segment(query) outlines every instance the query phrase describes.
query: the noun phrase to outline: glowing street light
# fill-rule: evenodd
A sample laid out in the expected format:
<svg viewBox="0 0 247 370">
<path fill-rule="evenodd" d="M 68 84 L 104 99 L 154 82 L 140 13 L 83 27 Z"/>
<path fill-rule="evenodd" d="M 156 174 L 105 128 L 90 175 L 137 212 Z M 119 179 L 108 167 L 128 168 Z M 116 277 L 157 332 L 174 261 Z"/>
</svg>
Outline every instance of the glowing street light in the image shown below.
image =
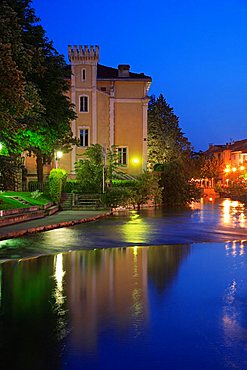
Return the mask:
<svg viewBox="0 0 247 370">
<path fill-rule="evenodd" d="M 63 156 L 63 152 L 61 151 L 57 151 L 55 154 L 55 168 L 59 168 L 59 161 L 62 157 Z"/>
<path fill-rule="evenodd" d="M 56 155 L 57 159 L 61 159 L 63 155 L 63 152 L 61 151 L 57 151 Z"/>
<path fill-rule="evenodd" d="M 236 172 L 237 170 L 236 166 L 235 168 L 234 166 L 232 169 L 233 172 Z"/>
<path fill-rule="evenodd" d="M 240 170 L 243 171 L 245 170 L 245 168 L 242 164 L 242 166 L 240 166 Z"/>
</svg>

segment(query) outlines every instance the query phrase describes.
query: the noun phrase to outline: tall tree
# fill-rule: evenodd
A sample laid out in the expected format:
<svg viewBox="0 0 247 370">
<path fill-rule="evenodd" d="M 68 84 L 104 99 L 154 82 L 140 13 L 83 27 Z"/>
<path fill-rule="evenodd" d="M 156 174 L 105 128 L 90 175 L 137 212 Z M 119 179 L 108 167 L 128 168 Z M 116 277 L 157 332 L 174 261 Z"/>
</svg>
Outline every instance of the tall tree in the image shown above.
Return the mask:
<svg viewBox="0 0 247 370">
<path fill-rule="evenodd" d="M 148 168 L 152 170 L 156 164 L 164 164 L 174 160 L 189 157 L 191 150 L 191 144 L 182 132 L 179 126 L 179 120 L 173 110 L 166 101 L 162 93 L 158 98 L 151 96 L 148 109 Z"/>
<path fill-rule="evenodd" d="M 20 42 L 17 49 L 23 50 L 27 55 L 27 63 L 23 63 L 21 59 L 17 56 L 14 60 L 23 82 L 24 87 L 28 86 L 29 95 L 32 98 L 30 104 L 32 108 L 31 114 L 20 115 L 16 118 L 17 126 L 12 139 L 13 145 L 9 142 L 8 145 L 10 152 L 17 148 L 20 150 L 27 150 L 36 154 L 37 158 L 37 167 L 38 179 L 41 183 L 43 179 L 43 164 L 53 156 L 54 150 L 59 149 L 65 146 L 68 150 L 69 145 L 74 142 L 71 134 L 70 122 L 75 116 L 72 106 L 66 94 L 69 88 L 69 84 L 70 70 L 68 69 L 63 56 L 58 54 L 50 40 L 46 37 L 45 32 L 34 12 L 30 0 L 4 0 L 3 3 L 12 13 L 13 20 L 15 20 Z M 5 23 L 6 32 L 8 35 L 9 24 Z M 20 96 L 26 97 L 20 90 Z"/>
<path fill-rule="evenodd" d="M 184 207 L 194 200 L 198 198 L 199 194 L 194 185 L 190 183 L 192 172 L 192 168 L 191 164 L 192 158 L 192 148 L 190 143 L 181 130 L 179 126 L 179 120 L 173 110 L 166 101 L 162 94 L 157 98 L 152 96 L 149 103 L 148 114 L 148 166 L 150 170 L 156 169 L 157 165 L 161 171 L 160 185 L 162 188 L 162 196 L 164 205 L 170 207 Z"/>
<path fill-rule="evenodd" d="M 15 136 L 17 132 L 25 127 L 24 120 L 37 117 L 37 112 L 43 111 L 43 107 L 41 106 L 37 88 L 27 77 L 27 73 L 31 68 L 31 64 L 32 56 L 29 51 L 25 46 L 23 42 L 23 31 L 16 12 L 7 1 L 2 1 L 0 7 L 0 95 L 0 142 L 8 148 L 10 148 L 12 152 L 18 149 L 15 140 Z"/>
</svg>

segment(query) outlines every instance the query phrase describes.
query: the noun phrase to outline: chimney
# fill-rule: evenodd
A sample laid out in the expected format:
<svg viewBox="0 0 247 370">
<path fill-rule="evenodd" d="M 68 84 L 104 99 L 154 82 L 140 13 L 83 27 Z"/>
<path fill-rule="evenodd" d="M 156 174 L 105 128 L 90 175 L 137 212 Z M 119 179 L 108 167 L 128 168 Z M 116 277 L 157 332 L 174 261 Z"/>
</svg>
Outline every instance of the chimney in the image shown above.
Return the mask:
<svg viewBox="0 0 247 370">
<path fill-rule="evenodd" d="M 129 75 L 130 65 L 118 65 L 118 77 L 129 77 Z"/>
</svg>

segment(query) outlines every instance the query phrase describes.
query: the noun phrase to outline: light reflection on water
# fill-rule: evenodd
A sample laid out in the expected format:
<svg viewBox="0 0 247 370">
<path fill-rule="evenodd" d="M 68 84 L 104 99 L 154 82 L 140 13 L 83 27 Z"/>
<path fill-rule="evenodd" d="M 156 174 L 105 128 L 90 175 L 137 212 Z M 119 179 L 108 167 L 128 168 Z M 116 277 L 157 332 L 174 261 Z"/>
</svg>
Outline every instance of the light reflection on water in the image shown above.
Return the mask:
<svg viewBox="0 0 247 370">
<path fill-rule="evenodd" d="M 75 251 L 20 261 L 11 261 L 1 265 L 1 291 L 2 301 L 0 318 L 2 358 L 7 369 L 63 370 L 92 369 L 171 369 L 191 370 L 196 369 L 247 369 L 247 319 L 246 315 L 247 299 L 247 254 L 240 252 L 247 249 L 247 241 L 237 242 L 149 247 L 136 247 L 80 251 Z"/>
<path fill-rule="evenodd" d="M 24 256 L 32 256 L 41 254 L 58 253 L 65 251 L 83 249 L 106 248 L 134 246 L 144 246 L 170 244 L 179 244 L 201 242 L 214 242 L 247 239 L 247 226 L 246 209 L 243 204 L 226 199 L 213 202 L 202 201 L 193 205 L 192 210 L 178 211 L 171 211 L 160 209 L 147 209 L 140 212 L 135 211 L 127 212 L 123 212 L 111 217 L 95 222 L 83 224 L 68 228 L 63 228 L 11 240 L 0 241 L 0 261 L 9 258 L 21 258 Z"/>
<path fill-rule="evenodd" d="M 223 213 L 222 224 L 228 226 L 235 227 L 246 228 L 247 224 L 246 211 L 244 204 L 241 203 L 237 201 L 233 201 L 229 199 L 225 199 L 222 204 L 223 206 Z"/>
</svg>

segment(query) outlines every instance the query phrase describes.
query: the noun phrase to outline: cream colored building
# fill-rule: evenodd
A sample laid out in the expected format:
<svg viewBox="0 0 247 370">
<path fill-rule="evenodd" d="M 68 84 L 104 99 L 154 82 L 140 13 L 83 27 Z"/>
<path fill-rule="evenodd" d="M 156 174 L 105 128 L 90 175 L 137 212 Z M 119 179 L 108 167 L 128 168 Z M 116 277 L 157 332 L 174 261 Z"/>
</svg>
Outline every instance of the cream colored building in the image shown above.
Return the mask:
<svg viewBox="0 0 247 370">
<path fill-rule="evenodd" d="M 119 65 L 117 69 L 109 67 L 99 64 L 99 46 L 68 46 L 68 53 L 71 66 L 71 88 L 70 92 L 71 102 L 74 104 L 77 116 L 76 120 L 72 122 L 72 128 L 73 136 L 80 140 L 80 147 L 74 146 L 71 152 L 64 155 L 60 161 L 60 167 L 66 169 L 72 177 L 75 172 L 74 167 L 74 163 L 81 159 L 83 154 L 89 145 L 99 143 L 106 149 L 115 145 L 118 153 L 120 165 L 119 170 L 131 174 L 139 174 L 146 168 L 147 156 L 147 122 L 148 92 L 151 82 L 151 78 L 143 74 L 131 73 L 129 65 Z"/>
</svg>

